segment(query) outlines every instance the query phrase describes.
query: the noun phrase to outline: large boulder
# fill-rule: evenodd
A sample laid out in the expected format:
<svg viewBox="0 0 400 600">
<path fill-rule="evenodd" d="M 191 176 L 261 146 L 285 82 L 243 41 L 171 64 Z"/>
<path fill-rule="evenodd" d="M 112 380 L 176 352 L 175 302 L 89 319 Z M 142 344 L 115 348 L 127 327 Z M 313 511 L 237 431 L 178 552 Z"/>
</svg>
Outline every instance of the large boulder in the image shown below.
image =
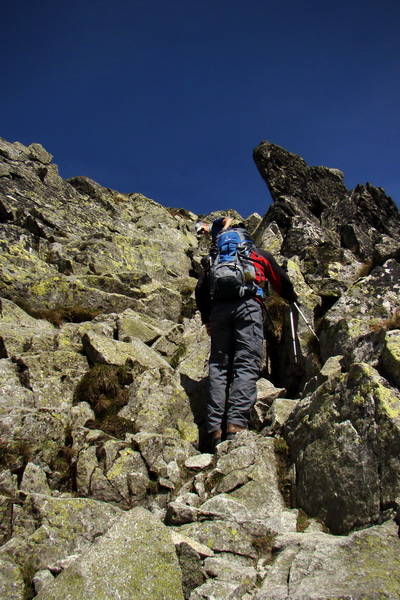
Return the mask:
<svg viewBox="0 0 400 600">
<path fill-rule="evenodd" d="M 178 321 L 182 310 L 193 312 L 193 307 L 188 308 L 188 295 L 194 289 L 187 277 L 192 266 L 188 251 L 197 244 L 192 229 L 194 215 L 174 213 L 140 194 L 124 194 L 105 188 L 86 177 L 76 177 L 64 182 L 58 174 L 56 165 L 50 163 L 52 157 L 39 145 L 26 147 L 1 140 L 0 167 L 2 175 L 0 183 L 0 206 L 2 245 L 8 259 L 0 264 L 0 292 L 2 296 L 20 302 L 33 311 L 53 310 L 68 307 L 94 313 L 131 308 L 144 310 L 150 315 L 152 310 Z"/>
<path fill-rule="evenodd" d="M 398 238 L 400 226 L 399 212 L 393 200 L 387 196 L 382 188 L 377 188 L 368 183 L 364 185 L 357 185 L 351 193 L 341 198 L 331 207 L 324 212 L 322 221 L 324 226 L 337 232 L 340 237 L 342 246 L 349 249 L 362 259 L 371 259 L 374 245 L 381 240 L 383 235 L 393 239 Z"/>
<path fill-rule="evenodd" d="M 253 152 L 254 161 L 261 175 L 266 182 L 274 202 L 264 218 L 261 228 L 274 222 L 285 235 L 284 244 L 289 255 L 301 254 L 311 242 L 315 246 L 321 246 L 325 243 L 330 242 L 339 247 L 350 250 L 359 260 L 372 260 L 375 245 L 381 244 L 383 239 L 391 241 L 397 239 L 400 226 L 400 216 L 396 205 L 391 198 L 387 196 L 382 188 L 375 188 L 371 184 L 359 185 L 353 190 L 348 191 L 344 184 L 343 173 L 337 169 L 309 166 L 301 157 L 267 141 L 263 141 Z M 398 254 L 398 243 L 393 252 Z"/>
<path fill-rule="evenodd" d="M 297 505 L 303 508 L 307 514 L 321 519 L 334 534 L 345 534 L 356 528 L 376 523 L 389 507 L 396 506 L 400 493 L 400 471 L 397 458 L 400 448 L 400 394 L 370 366 L 365 364 L 353 364 L 348 373 L 336 375 L 323 384 L 309 397 L 300 402 L 286 423 L 285 434 L 296 470 L 296 485 L 295 496 Z"/>
<path fill-rule="evenodd" d="M 400 567 L 398 550 L 400 545 L 395 525 L 389 521 L 381 526 L 376 526 L 366 530 L 354 533 L 347 537 L 333 536 L 323 533 L 309 535 L 300 533 L 280 536 L 274 544 L 275 560 L 262 583 L 260 591 L 253 596 L 255 600 L 291 600 L 347 598 L 359 600 L 380 598 L 390 600 L 398 599 L 400 592 Z"/>
<path fill-rule="evenodd" d="M 43 588 L 36 597 L 39 600 L 51 600 L 57 597 L 72 600 L 98 600 L 118 597 L 121 600 L 184 600 L 181 582 L 181 573 L 175 549 L 166 527 L 149 512 L 141 508 L 135 508 L 125 514 L 83 555 L 57 577 L 54 582 Z"/>
<path fill-rule="evenodd" d="M 384 348 L 386 328 L 391 327 L 391 321 L 395 322 L 396 313 L 400 310 L 400 264 L 393 260 L 389 260 L 384 266 L 376 267 L 369 276 L 360 279 L 349 288 L 326 314 L 322 324 L 320 335 L 320 350 L 323 363 L 331 356 L 344 354 L 344 362 L 348 366 L 353 362 L 368 362 L 374 366 L 378 365 Z"/>
<path fill-rule="evenodd" d="M 25 598 L 32 578 L 37 571 L 47 570 L 55 574 L 59 573 L 73 560 L 83 552 L 88 550 L 97 537 L 104 534 L 123 514 L 119 509 L 106 504 L 83 498 L 56 498 L 40 494 L 27 494 L 20 510 L 14 505 L 15 515 L 13 537 L 0 548 L 0 561 L 8 566 L 4 574 L 4 585 L 12 589 L 12 581 L 11 577 L 15 577 L 13 585 L 17 588 L 18 572 L 23 575 L 24 585 L 20 597 Z"/>
<path fill-rule="evenodd" d="M 301 157 L 267 141 L 263 141 L 253 152 L 253 157 L 261 175 L 267 184 L 274 200 L 283 195 L 289 195 L 301 199 L 304 203 L 315 216 L 319 217 L 322 211 L 329 206 L 337 199 L 345 195 L 347 191 L 343 179 L 343 173 L 336 169 L 331 169 L 324 167 L 309 167 Z"/>
</svg>

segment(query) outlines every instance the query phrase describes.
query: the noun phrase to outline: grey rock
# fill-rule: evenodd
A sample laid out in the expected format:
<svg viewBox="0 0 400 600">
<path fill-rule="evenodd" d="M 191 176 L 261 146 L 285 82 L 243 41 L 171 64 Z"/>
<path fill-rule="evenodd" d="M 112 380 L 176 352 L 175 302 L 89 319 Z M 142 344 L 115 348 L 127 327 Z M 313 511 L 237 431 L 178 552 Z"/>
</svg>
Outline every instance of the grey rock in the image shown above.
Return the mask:
<svg viewBox="0 0 400 600">
<path fill-rule="evenodd" d="M 0 543 L 4 543 L 11 538 L 13 531 L 13 499 L 7 496 L 0 495 Z"/>
<path fill-rule="evenodd" d="M 15 562 L 6 558 L 0 557 L 0 571 L 2 575 L 0 579 L 0 593 L 2 598 L 9 600 L 25 600 L 27 591 L 21 570 Z"/>
<path fill-rule="evenodd" d="M 263 433 L 266 435 L 280 434 L 281 431 L 286 421 L 291 413 L 295 408 L 297 404 L 296 400 L 281 398 L 276 398 L 273 402 L 266 414 L 264 423 L 265 427 Z"/>
<path fill-rule="evenodd" d="M 25 468 L 21 482 L 20 489 L 26 492 L 36 493 L 40 494 L 51 495 L 51 492 L 47 480 L 46 473 L 39 466 L 32 463 L 28 463 Z"/>
<path fill-rule="evenodd" d="M 200 470 L 204 469 L 208 467 L 212 464 L 213 460 L 213 456 L 210 454 L 202 454 L 200 455 L 196 455 L 188 458 L 185 462 L 185 468 L 192 470 Z"/>
<path fill-rule="evenodd" d="M 176 469 L 181 469 L 189 457 L 197 455 L 195 448 L 188 442 L 180 438 L 156 434 L 142 432 L 133 436 L 134 443 L 138 448 L 150 472 L 167 480 L 171 480 L 174 488 L 177 481 L 175 478 Z"/>
<path fill-rule="evenodd" d="M 54 581 L 54 576 L 48 569 L 44 569 L 38 571 L 34 576 L 32 581 L 36 595 L 47 585 L 48 585 Z"/>
<path fill-rule="evenodd" d="M 342 295 L 347 289 L 351 285 L 357 281 L 363 266 L 361 262 L 355 259 L 349 250 L 338 248 L 336 244 L 322 242 L 317 244 L 310 239 L 310 243 L 306 243 L 305 249 L 302 255 L 302 268 L 305 280 L 315 294 L 334 298 Z"/>
<path fill-rule="evenodd" d="M 335 598 L 352 598 L 356 600 L 382 598 L 394 600 L 399 596 L 400 588 L 398 547 L 399 543 L 396 530 L 393 523 L 387 521 L 385 524 L 354 533 L 347 537 L 336 537 L 321 533 L 317 534 L 292 534 L 278 538 L 275 543 L 276 559 L 268 571 L 260 590 L 255 596 L 255 600 L 310 600 L 317 599 L 331 600 Z"/>
<path fill-rule="evenodd" d="M 262 218 L 258 213 L 254 213 L 247 217 L 244 221 L 245 228 L 249 231 L 250 235 L 253 236 L 262 219 Z"/>
<path fill-rule="evenodd" d="M 165 519 L 165 523 L 168 525 L 180 525 L 192 522 L 197 520 L 197 516 L 198 512 L 197 508 L 184 503 L 176 502 L 170 502 L 168 506 Z"/>
<path fill-rule="evenodd" d="M 180 437 L 193 445 L 197 445 L 198 439 L 198 430 L 194 422 L 194 417 L 188 396 L 181 383 L 180 377 L 171 373 L 169 366 L 167 370 L 149 370 L 136 377 L 133 383 L 129 386 L 128 391 L 129 400 L 127 405 L 119 411 L 119 415 L 127 420 L 131 419 L 135 424 L 137 429 L 144 432 L 164 433 L 172 437 Z"/>
<path fill-rule="evenodd" d="M 257 383 L 257 400 L 253 408 L 250 420 L 250 426 L 258 431 L 260 431 L 264 424 L 266 415 L 274 400 L 281 395 L 284 396 L 287 391 L 283 388 L 276 388 L 273 383 L 264 378 L 260 378 Z"/>
<path fill-rule="evenodd" d="M 31 317 L 11 301 L 4 299 L 0 299 L 0 336 L 1 358 L 11 358 L 27 352 L 37 353 L 44 351 L 54 351 L 56 348 L 55 340 L 56 334 L 56 329 L 49 322 Z"/>
<path fill-rule="evenodd" d="M 152 344 L 159 338 L 167 333 L 174 325 L 174 323 L 166 321 L 162 323 L 155 319 L 136 312 L 131 309 L 126 309 L 118 318 L 116 323 L 118 334 L 118 339 L 123 342 L 130 342 L 133 338 L 137 338 L 146 344 Z"/>
<path fill-rule="evenodd" d="M 41 465 L 51 465 L 58 455 L 61 448 L 64 447 L 69 425 L 69 414 L 62 405 L 60 408 L 50 408 L 46 407 L 35 409 L 29 408 L 13 409 L 0 421 L 0 431 L 5 462 L 13 471 L 22 467 L 25 462 L 35 457 L 35 461 Z"/>
<path fill-rule="evenodd" d="M 248 587 L 239 583 L 232 583 L 227 581 L 213 580 L 209 580 L 201 586 L 195 589 L 190 596 L 190 600 L 238 600 L 244 598 Z"/>
<path fill-rule="evenodd" d="M 38 494 L 30 494 L 26 498 L 22 507 L 15 521 L 13 537 L 0 548 L 0 557 L 6 560 L 12 560 L 25 572 L 34 567 L 35 571 L 43 569 L 56 570 L 55 564 L 73 554 L 78 555 L 88 549 L 97 537 L 105 532 L 123 513 L 118 509 L 105 504 L 82 498 L 59 498 Z"/>
<path fill-rule="evenodd" d="M 33 392 L 34 398 L 34 404 L 36 408 L 58 407 L 72 404 L 75 387 L 88 368 L 87 360 L 82 356 L 74 352 L 57 350 L 50 352 L 42 352 L 38 354 L 21 354 L 16 362 L 20 379 L 25 387 Z"/>
<path fill-rule="evenodd" d="M 117 596 L 120 600 L 137 598 L 156 600 L 183 600 L 180 569 L 174 547 L 170 539 L 166 528 L 150 513 L 141 508 L 135 508 L 125 514 L 83 555 L 57 577 L 54 583 L 47 586 L 37 595 L 37 600 L 43 600 L 61 597 L 71 600 L 92 599 L 99 600 Z"/>
<path fill-rule="evenodd" d="M 194 539 L 200 543 L 206 545 L 215 552 L 227 552 L 255 559 L 258 555 L 255 545 L 255 539 L 266 536 L 266 528 L 259 527 L 257 531 L 252 531 L 252 526 L 240 525 L 236 521 L 226 520 L 213 520 L 186 524 L 179 527 L 179 533 Z"/>
<path fill-rule="evenodd" d="M 386 195 L 382 188 L 377 188 L 368 183 L 364 185 L 359 185 L 347 195 L 343 197 L 325 212 L 323 221 L 325 226 L 335 230 L 340 234 L 342 245 L 347 248 L 351 249 L 353 253 L 364 259 L 371 258 L 374 245 L 380 239 L 381 234 L 393 238 L 397 238 L 400 227 L 400 222 L 398 210 L 392 199 Z"/>
<path fill-rule="evenodd" d="M 381 358 L 383 370 L 392 381 L 400 388 L 400 329 L 388 331 L 385 335 L 384 347 Z"/>
<path fill-rule="evenodd" d="M 348 373 L 329 380 L 317 389 L 311 397 L 301 402 L 286 423 L 285 434 L 297 471 L 296 495 L 298 504 L 311 516 L 319 516 L 334 533 L 347 533 L 355 528 L 377 522 L 380 516 L 381 507 L 388 507 L 394 504 L 399 494 L 400 476 L 396 458 L 400 441 L 399 433 L 400 397 L 398 390 L 392 388 L 372 367 L 365 364 L 353 364 Z"/>
<path fill-rule="evenodd" d="M 183 544 L 188 546 L 201 557 L 204 558 L 209 557 L 214 555 L 214 551 L 207 546 L 200 543 L 196 540 L 179 532 L 170 529 L 170 535 L 173 542 L 176 546 Z"/>
<path fill-rule="evenodd" d="M 338 377 L 342 372 L 342 368 L 341 361 L 343 358 L 343 356 L 338 356 L 336 357 L 331 357 L 327 359 L 323 366 L 315 376 L 309 379 L 302 392 L 304 398 L 310 395 L 321 385 L 330 379 Z"/>
<path fill-rule="evenodd" d="M 392 258 L 399 262 L 400 258 L 400 242 L 397 237 L 393 238 L 383 234 L 377 238 L 378 239 L 374 246 L 372 259 L 374 265 L 380 266 Z"/>
<path fill-rule="evenodd" d="M 32 143 L 27 147 L 28 153 L 28 157 L 34 160 L 36 160 L 46 165 L 52 162 L 53 156 L 46 151 L 41 144 L 36 143 Z"/>
<path fill-rule="evenodd" d="M 334 199 L 345 195 L 347 190 L 343 182 L 343 175 L 340 171 L 323 167 L 309 167 L 301 157 L 289 152 L 278 146 L 265 140 L 254 150 L 253 155 L 256 165 L 267 184 L 274 200 L 283 195 L 290 195 L 301 199 L 304 203 L 316 216 L 320 215 L 322 210 L 331 205 Z"/>
<path fill-rule="evenodd" d="M 10 359 L 2 359 L 0 362 L 0 381 L 1 385 L 0 392 L 0 411 L 2 416 L 8 415 L 13 411 L 20 411 L 22 407 L 33 408 L 35 403 L 33 391 L 26 386 L 22 376 L 22 383 L 20 373 L 17 365 Z"/>
<path fill-rule="evenodd" d="M 279 490 L 277 467 L 277 461 L 275 455 L 273 438 L 258 438 L 253 434 L 245 432 L 236 435 L 232 442 L 222 444 L 218 447 L 217 462 L 215 468 L 207 475 L 207 486 L 210 491 L 210 497 L 216 496 L 225 493 L 229 494 L 229 499 L 242 505 L 246 514 L 250 514 L 250 519 L 264 519 L 274 514 L 279 513 L 285 508 L 284 500 Z"/>
<path fill-rule="evenodd" d="M 90 440 L 86 437 L 85 443 L 80 451 L 76 465 L 76 483 L 78 494 L 103 502 L 107 502 L 126 510 L 140 504 L 146 504 L 147 493 L 151 486 L 148 472 L 145 464 L 139 452 L 133 451 L 129 444 L 113 439 L 99 439 L 96 446 L 89 444 Z"/>
<path fill-rule="evenodd" d="M 400 265 L 393 260 L 389 260 L 383 267 L 376 267 L 369 276 L 361 279 L 347 290 L 325 316 L 320 335 L 320 345 L 321 355 L 324 362 L 331 356 L 344 354 L 343 363 L 348 368 L 352 362 L 368 362 L 373 366 L 377 366 L 384 347 L 385 331 L 385 324 L 400 308 Z"/>
<path fill-rule="evenodd" d="M 200 586 L 205 582 L 206 578 L 205 572 L 204 572 L 201 558 L 197 551 L 194 548 L 192 544 L 188 544 L 185 540 L 178 543 L 174 542 L 182 576 L 182 587 L 185 600 L 189 599 L 192 591 Z"/>
<path fill-rule="evenodd" d="M 17 475 L 13 475 L 9 469 L 3 469 L 0 473 L 0 493 L 12 498 L 16 497 L 18 486 Z"/>
<path fill-rule="evenodd" d="M 102 364 L 125 365 L 127 362 L 139 367 L 140 372 L 147 369 L 164 367 L 168 370 L 169 366 L 156 352 L 153 351 L 140 340 L 136 338 L 132 339 L 129 343 L 112 340 L 91 332 L 84 335 L 83 340 L 83 345 L 89 359 L 92 364 Z"/>
<path fill-rule="evenodd" d="M 209 577 L 216 578 L 220 580 L 235 582 L 248 586 L 249 589 L 257 584 L 257 572 L 255 568 L 238 565 L 227 559 L 215 557 L 209 557 L 204 562 L 204 567 L 206 572 Z"/>
</svg>

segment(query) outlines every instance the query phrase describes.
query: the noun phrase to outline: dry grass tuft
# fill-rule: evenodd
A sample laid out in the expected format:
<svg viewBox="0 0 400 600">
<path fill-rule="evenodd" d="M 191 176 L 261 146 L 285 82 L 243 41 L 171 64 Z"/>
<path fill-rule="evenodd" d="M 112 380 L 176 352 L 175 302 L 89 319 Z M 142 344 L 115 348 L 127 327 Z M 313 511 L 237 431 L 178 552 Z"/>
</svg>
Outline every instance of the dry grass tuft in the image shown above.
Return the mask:
<svg viewBox="0 0 400 600">
<path fill-rule="evenodd" d="M 371 326 L 371 330 L 377 332 L 383 330 L 387 331 L 396 330 L 400 330 L 400 309 L 396 309 L 394 313 L 390 318 L 381 320 L 376 322 Z"/>
<path fill-rule="evenodd" d="M 357 271 L 355 275 L 356 279 L 359 279 L 368 276 L 374 268 L 374 264 L 372 260 L 366 262 L 362 265 L 360 267 Z"/>
<path fill-rule="evenodd" d="M 95 414 L 96 418 L 95 422 L 90 424 L 91 428 L 98 428 L 113 436 L 124 439 L 125 433 L 136 433 L 136 429 L 134 423 L 123 418 L 118 415 L 118 411 L 128 403 L 129 399 L 127 387 L 132 381 L 132 374 L 127 367 L 120 367 L 113 365 L 96 365 L 88 372 L 83 377 L 77 387 L 75 394 L 75 402 L 85 401 L 89 403 Z"/>
<path fill-rule="evenodd" d="M 70 322 L 75 323 L 79 323 L 93 320 L 97 316 L 102 313 L 97 310 L 90 310 L 80 306 L 66 306 L 68 307 L 57 306 L 51 309 L 34 309 L 26 302 L 22 300 L 17 300 L 16 304 L 29 315 L 37 319 L 42 319 L 48 321 L 57 327 L 59 327 L 64 323 Z"/>
</svg>

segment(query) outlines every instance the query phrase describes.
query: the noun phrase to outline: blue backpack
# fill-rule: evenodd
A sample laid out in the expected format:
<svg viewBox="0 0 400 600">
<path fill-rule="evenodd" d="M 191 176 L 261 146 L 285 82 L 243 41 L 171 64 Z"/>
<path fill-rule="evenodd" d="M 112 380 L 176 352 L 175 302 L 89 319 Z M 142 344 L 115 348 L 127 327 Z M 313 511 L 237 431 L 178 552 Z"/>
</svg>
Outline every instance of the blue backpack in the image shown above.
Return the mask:
<svg viewBox="0 0 400 600">
<path fill-rule="evenodd" d="M 210 266 L 208 277 L 210 295 L 213 300 L 228 300 L 253 295 L 259 295 L 261 291 L 254 281 L 256 276 L 253 263 L 250 256 L 255 246 L 246 230 L 242 228 L 230 228 L 220 232 L 216 239 L 216 243 L 209 256 Z"/>
</svg>

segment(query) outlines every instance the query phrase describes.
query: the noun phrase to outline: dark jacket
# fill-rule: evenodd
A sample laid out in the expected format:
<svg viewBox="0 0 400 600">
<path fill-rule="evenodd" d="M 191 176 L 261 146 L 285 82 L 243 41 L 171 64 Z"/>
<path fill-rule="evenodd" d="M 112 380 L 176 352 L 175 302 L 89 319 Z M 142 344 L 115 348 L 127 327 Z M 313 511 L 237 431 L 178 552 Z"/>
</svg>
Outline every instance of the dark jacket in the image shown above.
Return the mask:
<svg viewBox="0 0 400 600">
<path fill-rule="evenodd" d="M 252 252 L 251 256 L 256 272 L 256 278 L 255 283 L 259 285 L 266 280 L 270 282 L 275 291 L 283 298 L 290 302 L 296 301 L 297 297 L 292 284 L 288 276 L 282 267 L 280 267 L 272 255 L 268 252 L 256 247 Z M 203 323 L 208 323 L 213 304 L 209 291 L 208 282 L 208 269 L 206 268 L 204 274 L 199 280 L 196 287 L 195 295 L 197 306 L 200 312 Z"/>
</svg>

